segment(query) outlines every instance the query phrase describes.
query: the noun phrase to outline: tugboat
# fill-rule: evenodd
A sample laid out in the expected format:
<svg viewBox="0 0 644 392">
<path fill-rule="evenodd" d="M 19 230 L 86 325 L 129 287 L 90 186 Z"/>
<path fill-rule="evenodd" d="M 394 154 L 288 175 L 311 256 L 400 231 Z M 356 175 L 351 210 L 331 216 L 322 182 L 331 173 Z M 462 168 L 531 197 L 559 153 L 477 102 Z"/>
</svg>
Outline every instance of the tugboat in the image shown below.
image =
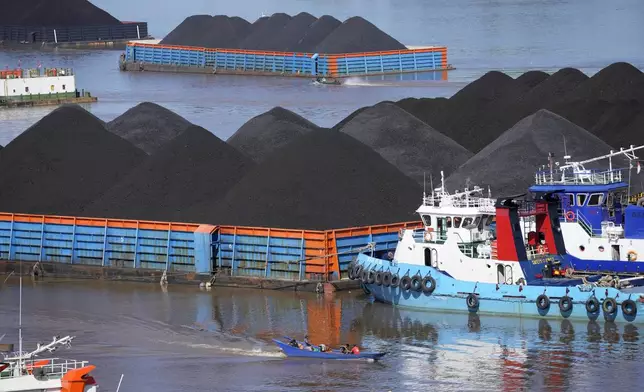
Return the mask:
<svg viewBox="0 0 644 392">
<path fill-rule="evenodd" d="M 644 197 L 631 201 L 631 172 L 636 166 L 638 175 L 641 169 L 635 151 L 642 149 L 644 145 L 612 152 L 608 154 L 583 161 L 572 161 L 570 156 L 564 156 L 565 164 L 561 165 L 553 161 L 554 157 L 550 153 L 548 165 L 536 172 L 534 185 L 528 189 L 533 193 L 551 192 L 559 198 L 559 219 L 571 266 L 578 273 L 592 274 L 603 273 L 617 274 L 623 280 L 631 281 L 635 286 L 644 283 L 644 224 L 642 220 L 644 216 Z M 608 170 L 588 170 L 584 165 L 608 159 Z M 613 168 L 614 157 L 624 157 L 628 159 L 629 168 Z"/>
<path fill-rule="evenodd" d="M 335 78 L 317 77 L 314 81 L 315 84 L 332 85 L 341 85 L 341 84 L 340 80 Z"/>
<path fill-rule="evenodd" d="M 47 68 L 43 70 L 39 67 L 31 69 L 0 70 L 0 107 L 24 107 L 56 105 L 67 103 L 90 103 L 97 102 L 97 98 L 93 96 L 87 91 L 77 89 L 74 71 L 70 68 Z"/>
</svg>

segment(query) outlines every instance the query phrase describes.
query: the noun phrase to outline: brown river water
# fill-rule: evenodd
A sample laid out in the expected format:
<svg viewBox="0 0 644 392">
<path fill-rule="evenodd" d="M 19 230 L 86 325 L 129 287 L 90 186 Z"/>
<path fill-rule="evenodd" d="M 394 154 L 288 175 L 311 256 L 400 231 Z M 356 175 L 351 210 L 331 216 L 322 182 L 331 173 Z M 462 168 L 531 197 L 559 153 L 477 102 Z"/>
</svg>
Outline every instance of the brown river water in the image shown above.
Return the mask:
<svg viewBox="0 0 644 392">
<path fill-rule="evenodd" d="M 155 284 L 51 279 L 35 282 L 26 277 L 23 281 L 23 333 L 26 350 L 57 335 L 76 335 L 72 349 L 62 349 L 54 354 L 59 357 L 89 360 L 98 367 L 94 373 L 103 390 L 115 392 L 120 376 L 124 374 L 121 391 L 416 391 L 436 388 L 442 391 L 521 390 L 540 391 L 639 390 L 644 381 L 641 365 L 644 358 L 642 327 L 622 324 L 557 321 L 435 313 L 400 309 L 370 301 L 362 292 L 340 293 L 333 295 L 223 288 L 206 291 L 195 286 L 170 285 L 166 290 Z M 375 363 L 284 359 L 271 342 L 272 337 L 293 336 L 301 339 L 307 332 L 313 342 L 330 344 L 357 343 L 366 350 L 389 352 L 383 361 Z M 6 333 L 3 343 L 18 341 L 19 280 L 12 278 L 0 287 L 0 336 Z"/>
</svg>

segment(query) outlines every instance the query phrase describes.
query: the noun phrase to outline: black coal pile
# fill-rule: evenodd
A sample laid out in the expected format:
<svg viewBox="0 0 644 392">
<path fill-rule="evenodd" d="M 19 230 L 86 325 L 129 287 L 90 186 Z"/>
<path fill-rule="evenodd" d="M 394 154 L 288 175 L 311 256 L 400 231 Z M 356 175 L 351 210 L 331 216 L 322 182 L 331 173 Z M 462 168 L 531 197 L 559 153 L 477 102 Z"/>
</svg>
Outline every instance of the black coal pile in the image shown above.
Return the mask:
<svg viewBox="0 0 644 392">
<path fill-rule="evenodd" d="M 212 209 L 204 208 L 201 221 L 223 224 L 248 225 L 286 228 L 323 229 L 356 226 L 412 220 L 416 219 L 415 212 L 422 189 L 416 182 L 403 174 L 370 148 L 349 136 L 333 130 L 322 129 L 310 132 L 272 154 L 230 190 L 222 202 L 212 203 Z"/>
<path fill-rule="evenodd" d="M 480 78 L 466 86 L 449 99 L 449 103 L 441 110 L 433 110 L 429 124 L 475 154 L 496 138 L 506 129 L 516 122 L 517 110 L 513 108 L 518 98 L 525 93 L 527 87 L 506 74 L 496 71 L 490 71 Z"/>
<path fill-rule="evenodd" d="M 521 111 L 520 115 L 529 115 L 560 99 L 566 94 L 576 89 L 580 84 L 589 79 L 587 75 L 575 68 L 563 68 L 556 72 L 527 92 L 520 98 L 521 102 Z"/>
<path fill-rule="evenodd" d="M 253 165 L 252 161 L 201 127 L 191 126 L 148 159 L 125 178 L 103 195 L 85 208 L 84 214 L 92 216 L 171 221 L 187 221 L 200 222 L 204 219 L 199 210 L 190 210 L 191 206 L 206 201 L 214 203 L 222 197 Z"/>
<path fill-rule="evenodd" d="M 532 89 L 542 82 L 546 80 L 550 76 L 548 73 L 541 71 L 529 71 L 516 78 L 517 82 L 518 82 Z"/>
<path fill-rule="evenodd" d="M 583 160 L 608 153 L 611 147 L 597 137 L 562 117 L 546 110 L 541 110 L 536 113 L 524 118 L 483 149 L 447 178 L 446 183 L 450 191 L 474 185 L 485 187 L 490 186 L 494 195 L 510 195 L 524 193 L 533 182 L 536 170 L 548 162 L 548 153 L 554 153 L 557 160 L 562 162 L 565 152 L 576 160 Z"/>
<path fill-rule="evenodd" d="M 396 102 L 397 105 L 406 111 L 428 124 L 441 124 L 443 120 L 444 114 L 445 111 L 449 110 L 449 100 L 446 98 L 439 97 L 441 98 L 406 98 Z"/>
<path fill-rule="evenodd" d="M 315 51 L 316 47 L 333 31 L 343 23 L 331 16 L 327 15 L 323 15 L 307 29 L 291 50 L 298 52 L 306 52 L 310 53 Z"/>
<path fill-rule="evenodd" d="M 570 91 L 563 99 L 567 101 L 584 100 L 601 100 L 606 101 L 629 100 L 633 99 L 644 101 L 644 73 L 629 63 L 619 62 L 610 65 L 601 70 L 590 78 L 577 86 L 574 90 Z"/>
<path fill-rule="evenodd" d="M 194 15 L 187 18 L 164 38 L 160 43 L 166 45 L 183 45 L 212 48 L 237 48 L 239 44 L 249 33 L 251 29 L 250 23 L 241 18 L 236 17 L 232 18 L 224 15 L 209 16 L 211 15 Z"/>
<path fill-rule="evenodd" d="M 316 22 L 317 18 L 310 14 L 305 12 L 302 12 L 294 17 L 272 36 L 267 37 L 268 39 L 262 42 L 257 49 L 271 51 L 294 51 L 297 45 L 300 40 L 308 30 L 312 24 Z"/>
<path fill-rule="evenodd" d="M 113 133 L 127 140 L 150 155 L 192 125 L 189 121 L 169 110 L 151 102 L 143 102 L 130 109 L 115 119 L 107 123 L 107 129 Z"/>
<path fill-rule="evenodd" d="M 390 163 L 395 166 L 404 174 L 422 184 L 425 178 L 429 181 L 430 177 L 439 178 L 441 170 L 447 175 L 471 158 L 473 154 L 457 143 L 391 102 L 382 102 L 360 112 L 340 128 L 341 131 L 357 139 L 377 152 Z"/>
<path fill-rule="evenodd" d="M 257 26 L 253 28 L 246 38 L 239 43 L 239 47 L 242 49 L 253 50 L 263 50 L 268 46 L 272 45 L 275 35 L 280 33 L 279 32 L 291 21 L 292 17 L 284 13 L 275 13 L 267 19 Z"/>
<path fill-rule="evenodd" d="M 375 51 L 402 50 L 407 47 L 384 32 L 368 21 L 360 17 L 356 16 L 348 19 L 333 31 L 322 41 L 316 46 L 316 52 L 321 53 L 345 53 Z"/>
<path fill-rule="evenodd" d="M 86 0 L 24 0 L 20 2 L 5 2 L 0 13 L 0 23 L 27 26 L 83 26 L 118 25 L 122 23 L 110 14 Z"/>
<path fill-rule="evenodd" d="M 318 129 L 317 125 L 292 112 L 281 107 L 275 107 L 267 112 L 254 117 L 237 130 L 227 141 L 227 143 L 255 161 L 260 162 L 273 152 L 312 130 Z"/>
<path fill-rule="evenodd" d="M 64 215 L 80 215 L 83 207 L 103 193 L 143 161 L 146 154 L 127 141 L 111 133 L 105 129 L 103 122 L 77 105 L 64 105 L 43 118 L 16 138 L 3 149 L 0 158 L 0 210 L 17 212 Z"/>
<path fill-rule="evenodd" d="M 252 25 L 243 19 L 238 17 L 195 15 L 188 17 L 162 40 L 160 44 L 218 48 L 233 48 L 253 50 L 335 53 L 343 53 L 405 49 L 405 46 L 361 17 L 351 17 L 343 23 L 328 15 L 317 18 L 310 14 L 303 12 L 292 17 L 284 13 L 276 13 L 270 16 L 257 19 Z"/>
</svg>

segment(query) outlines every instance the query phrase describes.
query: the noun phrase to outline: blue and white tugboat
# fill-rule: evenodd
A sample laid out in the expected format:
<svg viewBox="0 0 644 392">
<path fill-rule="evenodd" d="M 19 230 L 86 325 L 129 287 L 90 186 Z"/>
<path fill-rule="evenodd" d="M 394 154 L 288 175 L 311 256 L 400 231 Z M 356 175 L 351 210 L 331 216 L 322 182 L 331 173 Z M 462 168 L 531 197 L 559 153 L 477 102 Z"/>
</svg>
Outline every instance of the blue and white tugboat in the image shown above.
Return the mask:
<svg viewBox="0 0 644 392">
<path fill-rule="evenodd" d="M 536 193 L 551 192 L 560 198 L 560 225 L 566 244 L 569 263 L 576 273 L 594 274 L 603 273 L 617 274 L 622 280 L 630 281 L 635 285 L 641 285 L 644 279 L 644 197 L 630 203 L 631 193 L 632 171 L 637 168 L 636 173 L 640 174 L 640 164 L 635 152 L 644 146 L 632 147 L 613 151 L 606 155 L 582 161 L 572 161 L 570 156 L 565 156 L 563 166 L 553 161 L 553 156 L 549 156 L 549 163 L 535 174 L 535 183 L 529 190 Z M 584 167 L 602 160 L 608 160 L 608 168 L 597 170 Z M 614 168 L 614 158 L 627 158 L 629 167 Z"/>
<path fill-rule="evenodd" d="M 404 230 L 391 260 L 375 258 L 361 253 L 349 269 L 350 278 L 361 280 L 366 291 L 370 292 L 378 301 L 411 308 L 553 318 L 571 318 L 596 320 L 601 316 L 610 321 L 644 322 L 644 296 L 597 284 L 589 278 L 573 278 L 551 273 L 556 265 L 565 264 L 566 249 L 561 231 L 558 212 L 560 201 L 552 192 L 540 192 L 530 201 L 513 197 L 497 199 L 492 206 L 489 198 L 473 197 L 470 191 L 447 195 L 442 186 L 442 194 L 425 197 L 419 212 L 425 224 L 424 230 Z M 493 233 L 490 227 L 494 214 L 497 226 Z"/>
</svg>

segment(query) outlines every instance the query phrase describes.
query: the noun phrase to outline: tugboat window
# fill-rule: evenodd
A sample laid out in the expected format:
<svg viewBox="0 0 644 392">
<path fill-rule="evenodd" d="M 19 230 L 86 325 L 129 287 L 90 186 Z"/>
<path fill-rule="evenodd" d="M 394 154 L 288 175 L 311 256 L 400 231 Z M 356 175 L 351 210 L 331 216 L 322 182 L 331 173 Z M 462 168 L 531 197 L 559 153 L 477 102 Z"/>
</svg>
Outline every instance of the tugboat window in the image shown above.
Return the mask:
<svg viewBox="0 0 644 392">
<path fill-rule="evenodd" d="M 570 207 L 574 206 L 574 195 L 570 193 L 566 194 L 568 198 L 568 203 Z"/>
<path fill-rule="evenodd" d="M 431 227 L 431 215 L 421 215 L 421 217 L 425 226 L 430 227 Z"/>
<path fill-rule="evenodd" d="M 451 217 L 447 217 L 447 221 L 446 226 L 447 228 L 451 228 L 452 226 L 452 221 Z"/>
<path fill-rule="evenodd" d="M 454 217 L 454 227 L 456 228 L 460 228 L 461 223 L 462 219 L 461 217 Z"/>
<path fill-rule="evenodd" d="M 577 206 L 584 206 L 587 198 L 588 196 L 589 195 L 585 194 L 581 193 L 583 194 L 577 194 Z"/>
<path fill-rule="evenodd" d="M 593 193 L 595 194 L 591 194 L 588 201 L 588 206 L 600 206 L 603 200 L 603 194 L 599 193 Z"/>
<path fill-rule="evenodd" d="M 472 224 L 472 218 L 470 217 L 466 217 L 468 218 L 464 218 L 463 223 L 463 227 L 466 227 Z"/>
</svg>

